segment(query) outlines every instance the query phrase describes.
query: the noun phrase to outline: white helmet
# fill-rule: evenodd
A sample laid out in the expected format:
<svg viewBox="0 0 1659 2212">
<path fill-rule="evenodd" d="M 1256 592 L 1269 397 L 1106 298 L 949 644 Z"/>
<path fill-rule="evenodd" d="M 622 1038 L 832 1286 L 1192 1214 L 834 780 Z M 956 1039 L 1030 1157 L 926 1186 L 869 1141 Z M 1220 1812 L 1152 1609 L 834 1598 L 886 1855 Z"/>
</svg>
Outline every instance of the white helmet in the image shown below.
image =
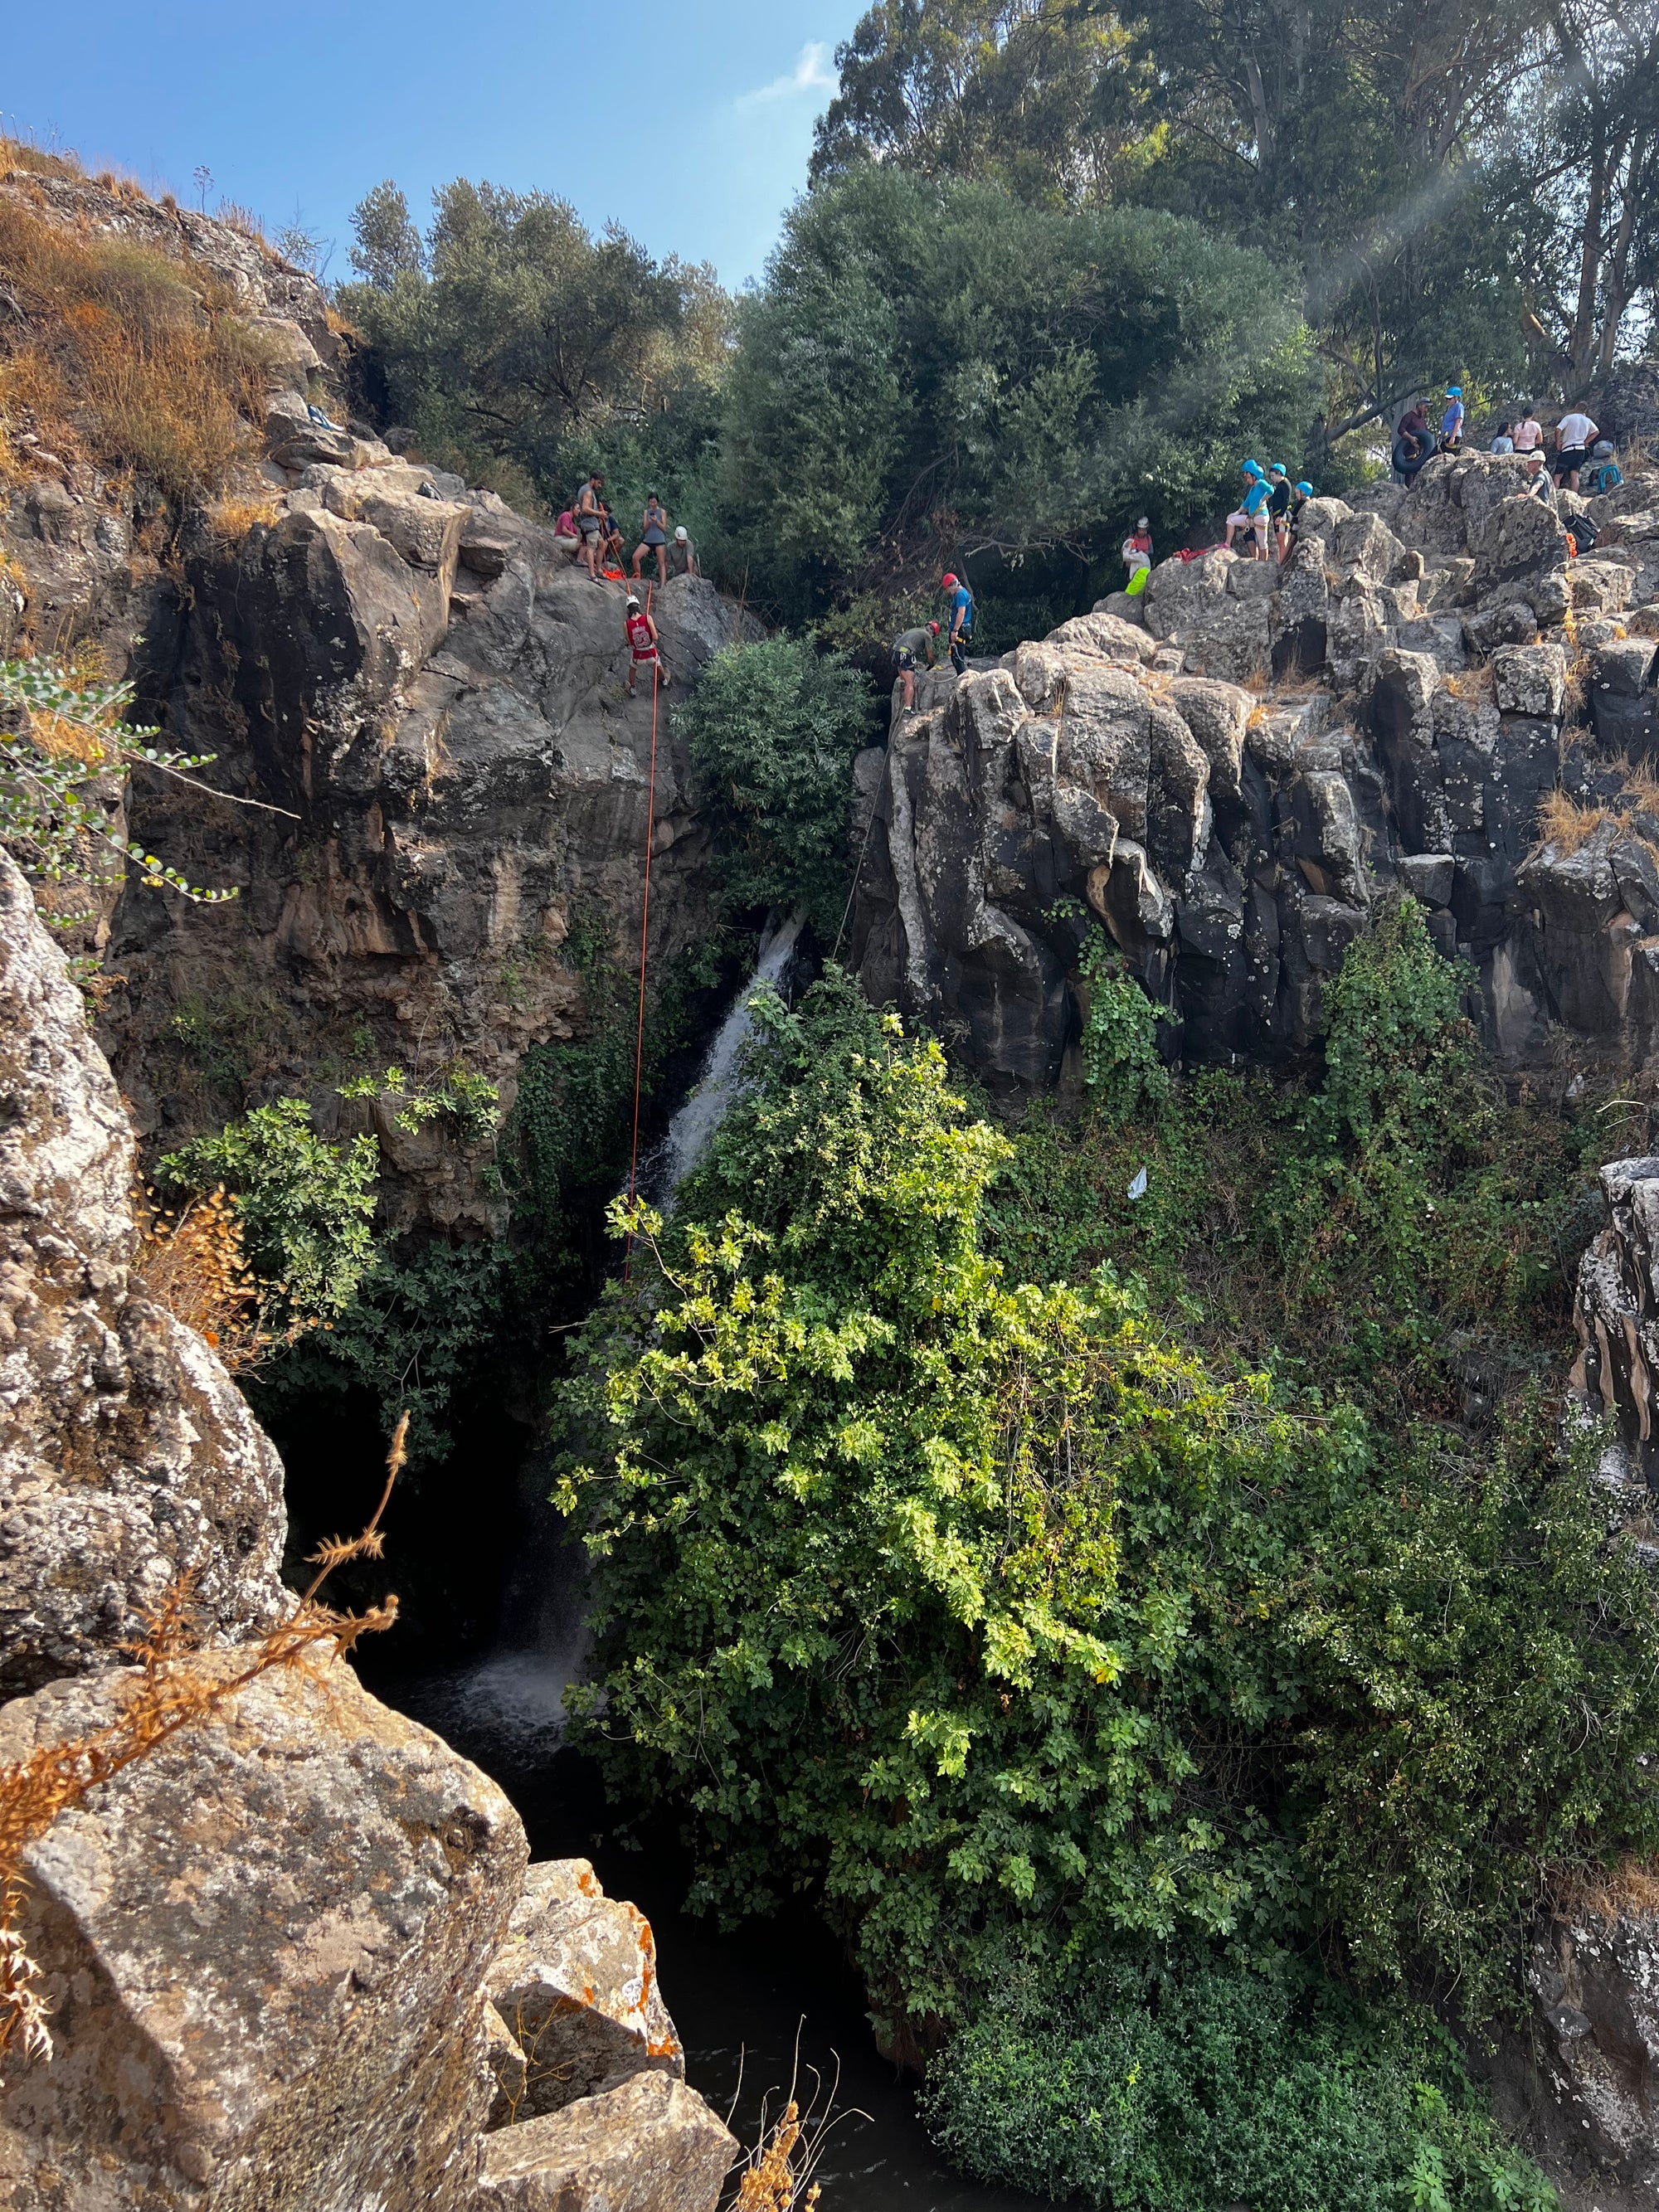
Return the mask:
<svg viewBox="0 0 1659 2212">
<path fill-rule="evenodd" d="M 684 542 L 688 540 L 688 532 L 684 526 L 676 527 L 675 537 L 677 541 Z"/>
</svg>

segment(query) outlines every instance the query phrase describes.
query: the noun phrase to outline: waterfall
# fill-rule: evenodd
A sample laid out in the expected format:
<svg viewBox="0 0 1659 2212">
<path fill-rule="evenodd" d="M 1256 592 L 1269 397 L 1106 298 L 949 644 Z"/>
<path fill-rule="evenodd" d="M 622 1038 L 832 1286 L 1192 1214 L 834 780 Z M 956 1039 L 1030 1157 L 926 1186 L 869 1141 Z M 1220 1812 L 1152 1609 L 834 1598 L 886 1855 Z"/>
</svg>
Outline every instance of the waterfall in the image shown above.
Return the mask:
<svg viewBox="0 0 1659 2212">
<path fill-rule="evenodd" d="M 732 1103 L 737 1090 L 738 1058 L 754 1025 L 749 1005 L 758 986 L 781 986 L 793 959 L 806 915 L 800 910 L 768 928 L 762 939 L 754 971 L 736 995 L 708 1049 L 699 1079 L 672 1119 L 666 1136 L 641 1168 L 638 1187 L 665 1206 L 697 1162 Z"/>
<path fill-rule="evenodd" d="M 540 1455 L 535 1455 L 520 1478 L 513 1564 L 503 1590 L 496 1640 L 484 1654 L 466 1664 L 404 1682 L 396 1698 L 404 1711 L 435 1729 L 489 1771 L 521 1775 L 545 1764 L 560 1746 L 566 1688 L 579 1675 L 587 1651 L 586 1560 L 580 1536 L 546 1499 L 551 1476 Z M 749 1004 L 759 985 L 781 986 L 792 964 L 805 917 L 799 911 L 763 933 L 754 969 L 736 994 L 705 1056 L 699 1079 L 672 1119 L 666 1136 L 640 1166 L 638 1188 L 665 1206 L 702 1154 L 738 1092 L 739 1054 L 754 1026 Z"/>
</svg>

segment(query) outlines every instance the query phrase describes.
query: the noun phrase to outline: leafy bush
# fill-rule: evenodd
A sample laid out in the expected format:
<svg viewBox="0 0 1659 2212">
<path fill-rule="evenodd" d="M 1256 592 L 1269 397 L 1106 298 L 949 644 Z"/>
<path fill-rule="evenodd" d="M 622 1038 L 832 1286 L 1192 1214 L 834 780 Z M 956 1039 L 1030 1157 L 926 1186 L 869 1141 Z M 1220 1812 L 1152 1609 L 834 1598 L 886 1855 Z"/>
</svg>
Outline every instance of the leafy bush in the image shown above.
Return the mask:
<svg viewBox="0 0 1659 2212">
<path fill-rule="evenodd" d="M 377 1140 L 364 1133 L 339 1146 L 317 1136 L 307 1102 L 289 1097 L 259 1108 L 213 1135 L 198 1138 L 158 1162 L 156 1180 L 180 1192 L 204 1192 L 222 1185 L 233 1194 L 243 1227 L 246 1255 L 262 1283 L 274 1286 L 287 1317 L 320 1318 L 331 1327 L 352 1308 L 365 1279 L 378 1264 L 373 1224 L 380 1171 Z"/>
<path fill-rule="evenodd" d="M 1170 1079 L 1157 1048 L 1157 1008 L 1126 972 L 1121 958 L 1097 925 L 1093 926 L 1085 944 L 1078 963 L 1089 993 L 1080 1043 L 1085 1081 L 1097 1096 L 1101 1112 L 1114 1121 L 1124 1119 L 1140 1105 L 1157 1106 L 1169 1095 Z"/>
<path fill-rule="evenodd" d="M 49 925 L 66 929 L 92 918 L 106 892 L 129 873 L 143 888 L 171 890 L 197 902 L 214 903 L 235 897 L 235 890 L 206 890 L 110 827 L 119 779 L 135 767 L 185 778 L 215 757 L 157 750 L 148 742 L 160 734 L 155 727 L 134 727 L 122 719 L 135 694 L 131 684 L 87 681 L 58 662 L 14 660 L 0 663 L 0 710 L 7 710 L 14 726 L 0 729 L 0 842 L 39 887 L 38 898 Z"/>
<path fill-rule="evenodd" d="M 1553 2212 L 1555 2195 L 1529 2161 L 1504 2144 L 1464 2074 L 1455 2045 L 1425 2008 L 1360 2005 L 1322 1978 L 1298 1975 L 1280 1960 L 1270 1972 L 1213 1961 L 1181 1960 L 1160 1974 L 1122 1960 L 1096 1966 L 1086 1990 L 1065 1996 L 1017 1969 L 997 1999 L 935 2065 L 927 2107 L 939 2142 L 957 2163 L 987 2180 L 1125 2212 L 1206 2212 L 1236 2201 L 1286 2212 L 1372 2212 L 1389 2203 L 1466 2212 Z"/>
<path fill-rule="evenodd" d="M 1659 1618 L 1638 1561 L 1615 1545 L 1584 1471 L 1557 1463 L 1551 1420 L 1534 1407 L 1487 1452 L 1389 1440 L 1348 1407 L 1292 1403 L 1258 1374 L 1224 1382 L 1152 1324 L 1143 1292 L 1103 1268 L 1078 1283 L 1012 1288 L 984 1249 L 988 1195 L 1013 1148 L 951 1094 L 937 1048 L 907 1038 L 833 974 L 793 1013 L 761 1001 L 754 1086 L 684 1191 L 653 1288 L 611 1298 L 592 1324 L 569 1413 L 599 1449 L 566 1472 L 563 1502 L 588 1516 L 598 1584 L 596 1688 L 617 1782 L 689 1808 L 702 1844 L 699 1895 L 735 1911 L 818 1881 L 889 2021 L 961 2020 L 993 1982 L 1007 1941 L 1039 1960 L 1193 1934 L 1260 1944 L 1321 1936 L 1378 1981 L 1423 1972 L 1455 1984 L 1472 2014 L 1509 1993 L 1512 1938 L 1535 1901 L 1540 1869 L 1659 1840 L 1645 1762 L 1659 1747 Z"/>
<path fill-rule="evenodd" d="M 733 898 L 742 905 L 805 905 L 821 935 L 832 940 L 842 918 L 848 883 L 848 815 L 850 761 L 866 738 L 870 702 L 868 682 L 836 653 L 820 653 L 804 640 L 785 637 L 725 647 L 706 666 L 690 703 L 678 710 L 676 720 L 728 833 L 720 842 L 722 877 Z"/>
</svg>

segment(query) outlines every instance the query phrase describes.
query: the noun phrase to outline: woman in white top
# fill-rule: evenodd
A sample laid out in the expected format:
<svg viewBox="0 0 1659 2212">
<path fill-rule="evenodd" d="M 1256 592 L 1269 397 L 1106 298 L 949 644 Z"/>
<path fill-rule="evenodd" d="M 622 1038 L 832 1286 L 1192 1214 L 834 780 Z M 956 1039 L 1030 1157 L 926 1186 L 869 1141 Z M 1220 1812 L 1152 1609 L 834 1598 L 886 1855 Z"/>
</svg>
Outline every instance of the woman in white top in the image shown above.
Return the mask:
<svg viewBox="0 0 1659 2212">
<path fill-rule="evenodd" d="M 1576 410 L 1562 416 L 1556 428 L 1556 453 L 1552 470 L 1558 483 L 1575 492 L 1578 489 L 1579 471 L 1588 459 L 1589 449 L 1599 434 L 1598 427 L 1586 413 Z"/>
<path fill-rule="evenodd" d="M 1524 402 L 1522 417 L 1512 428 L 1513 448 L 1516 453 L 1524 453 L 1541 449 L 1544 438 L 1543 428 L 1533 413 L 1533 402 Z"/>
</svg>

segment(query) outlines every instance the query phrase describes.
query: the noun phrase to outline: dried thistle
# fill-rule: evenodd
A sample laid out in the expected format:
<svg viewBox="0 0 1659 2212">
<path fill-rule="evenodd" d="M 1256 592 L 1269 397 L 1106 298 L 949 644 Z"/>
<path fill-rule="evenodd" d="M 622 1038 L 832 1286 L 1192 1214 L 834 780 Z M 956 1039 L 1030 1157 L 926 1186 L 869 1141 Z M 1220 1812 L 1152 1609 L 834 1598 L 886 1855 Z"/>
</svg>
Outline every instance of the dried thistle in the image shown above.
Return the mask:
<svg viewBox="0 0 1659 2212">
<path fill-rule="evenodd" d="M 46 2003 L 37 1987 L 41 1973 L 17 1927 L 25 1886 L 21 1866 L 27 1847 L 94 1788 L 153 1752 L 182 1729 L 210 1718 L 259 1677 L 277 1668 L 301 1665 L 319 1644 L 331 1644 L 337 1656 L 351 1650 L 362 1635 L 390 1628 L 398 1614 L 395 1595 L 360 1613 L 337 1612 L 320 1601 L 319 1592 L 330 1568 L 325 1565 L 285 1617 L 260 1639 L 245 1664 L 223 1679 L 211 1680 L 190 1663 L 201 1644 L 191 1573 L 180 1574 L 144 1620 L 142 1636 L 125 1648 L 136 1662 L 136 1674 L 121 1689 L 115 1718 L 79 1737 L 42 1747 L 0 1771 L 0 2055 L 19 2046 L 29 2059 L 52 2055 Z M 380 1556 L 379 1524 L 406 1457 L 407 1411 L 398 1420 L 388 1455 L 386 1480 L 374 1516 L 360 1538 L 329 1547 L 344 1557 Z"/>
</svg>

